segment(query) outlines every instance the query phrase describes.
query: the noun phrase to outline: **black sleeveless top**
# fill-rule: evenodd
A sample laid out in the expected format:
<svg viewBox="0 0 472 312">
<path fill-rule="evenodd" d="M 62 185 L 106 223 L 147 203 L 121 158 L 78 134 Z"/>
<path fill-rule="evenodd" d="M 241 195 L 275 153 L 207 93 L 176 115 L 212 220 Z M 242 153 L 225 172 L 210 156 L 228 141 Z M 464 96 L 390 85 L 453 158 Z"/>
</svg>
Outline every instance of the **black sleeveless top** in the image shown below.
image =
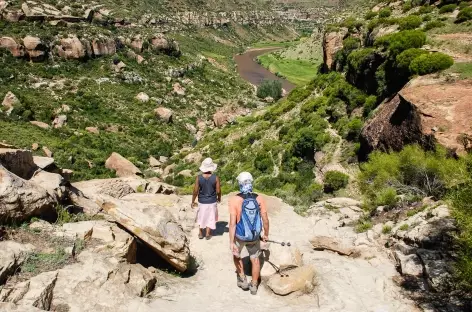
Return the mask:
<svg viewBox="0 0 472 312">
<path fill-rule="evenodd" d="M 199 203 L 204 204 L 212 204 L 217 202 L 216 181 L 217 176 L 212 174 L 209 178 L 205 178 L 201 175 L 198 176 L 199 188 L 198 199 Z"/>
</svg>

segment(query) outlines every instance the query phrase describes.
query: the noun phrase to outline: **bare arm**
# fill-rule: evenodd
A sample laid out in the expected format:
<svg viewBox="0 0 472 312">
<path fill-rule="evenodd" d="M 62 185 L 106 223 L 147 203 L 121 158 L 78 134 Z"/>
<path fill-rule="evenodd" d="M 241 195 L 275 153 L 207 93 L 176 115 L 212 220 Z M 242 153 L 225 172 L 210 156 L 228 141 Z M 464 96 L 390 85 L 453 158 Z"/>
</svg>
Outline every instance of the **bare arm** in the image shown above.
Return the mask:
<svg viewBox="0 0 472 312">
<path fill-rule="evenodd" d="M 216 184 L 217 200 L 219 202 L 221 202 L 221 195 L 222 197 L 221 191 L 220 180 L 218 176 L 216 179 Z"/>
<path fill-rule="evenodd" d="M 264 236 L 263 238 L 265 242 L 268 239 L 269 235 L 269 221 L 266 204 L 264 200 L 261 196 L 258 196 L 258 200 L 260 207 L 264 230 Z"/>
<path fill-rule="evenodd" d="M 236 204 L 234 198 L 231 198 L 229 204 L 230 219 L 229 228 L 229 229 L 230 249 L 232 245 L 233 246 L 235 238 L 236 228 L 237 218 L 236 211 L 237 211 L 235 206 Z"/>
<path fill-rule="evenodd" d="M 197 177 L 194 185 L 192 199 L 192 205 L 191 203 L 192 209 L 195 203 L 195 201 L 198 195 L 199 187 L 198 177 Z"/>
</svg>

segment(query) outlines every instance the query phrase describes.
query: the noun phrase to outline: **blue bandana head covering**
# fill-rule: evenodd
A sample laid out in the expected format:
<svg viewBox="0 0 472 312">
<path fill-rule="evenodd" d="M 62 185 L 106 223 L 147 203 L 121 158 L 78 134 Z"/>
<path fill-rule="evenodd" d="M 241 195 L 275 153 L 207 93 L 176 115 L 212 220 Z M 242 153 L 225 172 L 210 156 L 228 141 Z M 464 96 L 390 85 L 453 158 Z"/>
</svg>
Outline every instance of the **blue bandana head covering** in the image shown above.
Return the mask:
<svg viewBox="0 0 472 312">
<path fill-rule="evenodd" d="M 239 183 L 239 188 L 241 193 L 244 194 L 248 194 L 253 192 L 253 186 L 251 181 L 243 181 L 245 182 Z"/>
</svg>

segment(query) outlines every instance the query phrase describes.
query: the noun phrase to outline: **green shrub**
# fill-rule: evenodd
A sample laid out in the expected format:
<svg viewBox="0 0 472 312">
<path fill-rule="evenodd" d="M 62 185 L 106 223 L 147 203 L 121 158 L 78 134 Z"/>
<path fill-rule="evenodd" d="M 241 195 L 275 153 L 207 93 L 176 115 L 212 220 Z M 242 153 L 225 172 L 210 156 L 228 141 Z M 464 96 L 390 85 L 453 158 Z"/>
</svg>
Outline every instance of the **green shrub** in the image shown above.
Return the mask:
<svg viewBox="0 0 472 312">
<path fill-rule="evenodd" d="M 303 87 L 298 87 L 291 91 L 287 98 L 288 101 L 293 101 L 291 102 L 297 103 L 301 102 L 309 96 L 310 96 L 312 92 L 313 91 L 305 86 L 301 86 Z"/>
<path fill-rule="evenodd" d="M 360 134 L 363 127 L 363 121 L 359 118 L 352 118 L 346 126 L 347 129 L 346 138 L 351 141 L 358 141 L 359 137 Z"/>
<path fill-rule="evenodd" d="M 379 17 L 382 18 L 387 18 L 391 16 L 392 12 L 390 8 L 388 7 L 381 9 L 378 14 Z"/>
<path fill-rule="evenodd" d="M 448 5 L 444 5 L 440 8 L 439 12 L 440 14 L 449 13 L 453 12 L 457 7 L 457 5 L 455 4 L 446 4 Z"/>
<path fill-rule="evenodd" d="M 424 29 L 427 31 L 436 28 L 444 27 L 445 25 L 446 24 L 442 22 L 437 20 L 435 20 L 427 23 L 426 24 L 424 27 Z"/>
<path fill-rule="evenodd" d="M 329 140 L 329 135 L 323 131 L 318 131 L 311 127 L 304 127 L 297 131 L 293 140 L 293 147 L 294 155 L 300 157 L 304 158 L 308 160 L 313 160 L 315 150 L 320 150 Z"/>
<path fill-rule="evenodd" d="M 408 16 L 403 18 L 399 20 L 399 25 L 400 30 L 409 30 L 418 28 L 422 23 L 422 19 L 420 16 L 414 15 L 410 15 Z"/>
<path fill-rule="evenodd" d="M 428 5 L 425 5 L 421 7 L 419 11 L 420 14 L 426 14 L 430 13 L 434 10 L 432 6 Z"/>
<path fill-rule="evenodd" d="M 323 190 L 324 190 L 323 186 L 317 183 L 312 183 L 304 192 L 304 194 L 308 197 L 309 201 L 314 202 L 318 201 L 319 200 L 323 197 Z"/>
<path fill-rule="evenodd" d="M 462 1 L 464 2 L 460 2 L 459 5 L 459 9 L 461 10 L 465 8 L 470 6 L 470 3 L 468 2 Z"/>
<path fill-rule="evenodd" d="M 355 228 L 355 230 L 357 233 L 361 233 L 366 232 L 371 229 L 372 229 L 373 225 L 371 221 L 369 220 L 364 219 L 360 219 L 357 224 Z"/>
<path fill-rule="evenodd" d="M 264 80 L 258 88 L 257 92 L 257 96 L 260 98 L 272 97 L 275 100 L 279 100 L 282 96 L 282 83 L 278 80 Z"/>
<path fill-rule="evenodd" d="M 272 158 L 270 154 L 271 153 L 266 153 L 260 152 L 262 153 L 258 153 L 254 159 L 254 168 L 263 173 L 269 174 L 273 171 L 274 165 Z"/>
<path fill-rule="evenodd" d="M 365 19 L 368 20 L 370 20 L 378 15 L 378 13 L 376 12 L 370 11 L 365 15 Z"/>
<path fill-rule="evenodd" d="M 419 56 L 425 54 L 429 53 L 428 52 L 424 50 L 416 48 L 412 48 L 404 51 L 398 55 L 397 54 L 396 61 L 396 67 L 397 67 L 402 70 L 409 70 L 410 65 L 413 60 Z"/>
<path fill-rule="evenodd" d="M 419 56 L 412 61 L 409 68 L 411 72 L 416 74 L 423 75 L 433 73 L 439 71 L 444 70 L 452 66 L 454 63 L 453 59 L 448 55 L 438 52 L 436 53 L 428 54 L 424 54 Z"/>
<path fill-rule="evenodd" d="M 364 109 L 363 114 L 366 117 L 370 114 L 373 109 L 375 109 L 377 102 L 377 97 L 373 95 L 367 97 L 365 102 L 363 106 Z"/>
<path fill-rule="evenodd" d="M 346 187 L 349 182 L 349 176 L 341 172 L 337 171 L 328 171 L 325 175 L 324 180 L 324 184 L 325 192 L 330 193 L 341 189 L 345 187 Z"/>
<path fill-rule="evenodd" d="M 404 231 L 408 230 L 409 226 L 408 224 L 402 224 L 399 228 L 400 231 Z"/>
<path fill-rule="evenodd" d="M 398 202 L 398 198 L 396 189 L 391 187 L 386 187 L 388 188 L 383 189 L 378 192 L 377 197 L 375 203 L 376 206 L 381 206 L 394 207 Z"/>
<path fill-rule="evenodd" d="M 365 61 L 368 58 L 375 52 L 375 49 L 371 48 L 362 48 L 364 49 L 360 49 L 356 50 L 349 54 L 348 59 L 348 64 L 349 68 L 355 71 L 358 71 L 361 66 Z"/>
<path fill-rule="evenodd" d="M 457 23 L 461 23 L 467 21 L 472 20 L 472 7 L 466 7 L 462 9 L 461 10 L 458 15 L 456 21 Z"/>
<path fill-rule="evenodd" d="M 369 161 L 361 165 L 361 171 L 358 177 L 359 185 L 361 191 L 371 205 L 391 204 L 394 202 L 387 202 L 394 198 L 394 194 L 399 195 L 409 195 L 432 196 L 439 198 L 445 195 L 447 191 L 462 183 L 467 180 L 467 173 L 465 161 L 449 158 L 445 149 L 437 146 L 436 151 L 424 151 L 418 145 L 406 146 L 401 152 L 384 153 L 376 151 L 369 155 Z"/>
<path fill-rule="evenodd" d="M 282 186 L 281 182 L 277 178 L 270 176 L 261 176 L 256 180 L 254 184 L 257 188 L 259 190 L 263 191 L 267 193 L 270 193 L 275 190 L 281 187 Z"/>
<path fill-rule="evenodd" d="M 375 46 L 383 46 L 387 48 L 393 55 L 397 55 L 406 50 L 413 48 L 421 48 L 425 44 L 426 40 L 426 35 L 423 31 L 419 30 L 405 30 L 397 33 L 391 34 L 378 38 L 375 42 Z"/>
<path fill-rule="evenodd" d="M 402 9 L 403 13 L 405 13 L 409 11 L 413 8 L 411 1 L 407 1 L 403 4 Z"/>
<path fill-rule="evenodd" d="M 391 233 L 392 227 L 388 225 L 384 225 L 382 229 L 382 234 L 387 234 Z"/>
</svg>

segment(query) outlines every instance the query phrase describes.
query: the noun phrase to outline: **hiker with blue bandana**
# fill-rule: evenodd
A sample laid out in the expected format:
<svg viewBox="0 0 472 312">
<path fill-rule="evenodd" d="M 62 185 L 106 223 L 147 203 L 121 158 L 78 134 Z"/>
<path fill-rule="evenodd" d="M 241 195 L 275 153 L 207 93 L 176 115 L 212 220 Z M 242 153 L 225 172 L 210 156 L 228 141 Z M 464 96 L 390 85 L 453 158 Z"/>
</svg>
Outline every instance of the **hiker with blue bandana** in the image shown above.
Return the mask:
<svg viewBox="0 0 472 312">
<path fill-rule="evenodd" d="M 240 193 L 233 197 L 229 200 L 230 218 L 229 232 L 230 240 L 230 249 L 232 253 L 237 275 L 237 286 L 245 290 L 249 290 L 254 296 L 257 292 L 260 274 L 260 263 L 259 258 L 261 251 L 260 240 L 267 241 L 269 233 L 269 223 L 266 206 L 262 196 L 253 193 L 253 178 L 251 174 L 247 172 L 242 172 L 237 178 L 239 185 Z M 252 281 L 248 283 L 244 272 L 243 263 L 241 257 L 241 251 L 245 246 L 248 251 L 252 267 Z"/>
</svg>

